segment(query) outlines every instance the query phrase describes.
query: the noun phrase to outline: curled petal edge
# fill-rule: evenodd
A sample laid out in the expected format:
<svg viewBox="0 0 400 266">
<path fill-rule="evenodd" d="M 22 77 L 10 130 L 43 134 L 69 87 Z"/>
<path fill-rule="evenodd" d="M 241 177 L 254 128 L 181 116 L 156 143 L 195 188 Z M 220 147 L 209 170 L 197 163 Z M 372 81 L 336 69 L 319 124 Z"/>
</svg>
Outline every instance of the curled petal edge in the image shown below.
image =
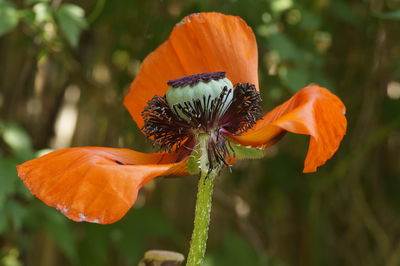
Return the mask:
<svg viewBox="0 0 400 266">
<path fill-rule="evenodd" d="M 93 223 L 108 224 L 113 223 L 122 218 L 135 202 L 140 188 L 154 177 L 172 175 L 187 175 L 186 164 L 185 160 L 176 163 L 178 154 L 155 153 L 151 154 L 142 153 L 127 149 L 119 149 L 96 147 L 80 147 L 59 150 L 29 161 L 17 166 L 18 175 L 33 194 L 50 206 L 55 208 L 69 218 L 78 222 L 84 221 Z"/>
<path fill-rule="evenodd" d="M 319 166 L 323 165 L 337 150 L 346 131 L 347 125 L 347 121 L 345 115 L 346 108 L 340 99 L 325 88 L 315 85 L 304 87 L 299 91 L 290 99 L 265 115 L 252 129 L 239 136 L 231 136 L 232 140 L 242 145 L 257 147 L 266 148 L 274 144 L 281 139 L 286 132 L 290 132 L 298 134 L 310 135 L 310 142 L 303 170 L 304 173 L 315 172 Z"/>
</svg>

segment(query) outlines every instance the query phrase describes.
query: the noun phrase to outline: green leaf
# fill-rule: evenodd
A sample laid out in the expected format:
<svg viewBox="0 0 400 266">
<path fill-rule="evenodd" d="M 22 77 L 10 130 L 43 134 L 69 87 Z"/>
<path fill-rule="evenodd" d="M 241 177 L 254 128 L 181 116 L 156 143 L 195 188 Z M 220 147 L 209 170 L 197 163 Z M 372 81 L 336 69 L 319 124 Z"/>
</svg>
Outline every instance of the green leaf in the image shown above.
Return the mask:
<svg viewBox="0 0 400 266">
<path fill-rule="evenodd" d="M 18 24 L 19 20 L 18 11 L 15 7 L 13 3 L 8 1 L 0 1 L 0 36 L 1 36 L 13 30 Z"/>
<path fill-rule="evenodd" d="M 280 13 L 286 10 L 291 8 L 293 5 L 293 1 L 291 0 L 274 0 L 270 2 L 271 10 L 276 13 Z"/>
<path fill-rule="evenodd" d="M 32 146 L 31 141 L 29 136 L 22 128 L 15 124 L 9 124 L 4 126 L 3 131 L 3 138 L 5 143 L 16 153 L 27 151 L 32 151 Z"/>
<path fill-rule="evenodd" d="M 257 159 L 262 158 L 265 156 L 266 152 L 265 150 L 252 147 L 248 146 L 243 146 L 239 144 L 231 142 L 229 143 L 233 150 L 233 156 L 238 159 Z"/>
<path fill-rule="evenodd" d="M 387 19 L 396 20 L 400 20 L 400 10 L 396 10 L 394 11 L 383 13 L 379 13 L 375 14 L 375 16 L 381 19 Z"/>
<path fill-rule="evenodd" d="M 62 4 L 59 9 L 56 10 L 56 17 L 58 21 L 59 26 L 62 32 L 70 44 L 75 47 L 78 43 L 79 37 L 82 31 L 87 27 L 87 23 L 85 17 L 84 18 L 85 12 L 81 7 L 71 4 Z"/>
<path fill-rule="evenodd" d="M 41 24 L 45 22 L 51 21 L 52 17 L 52 11 L 48 3 L 36 3 L 38 4 L 34 5 L 33 9 L 35 16 L 35 21 L 37 24 Z"/>
</svg>

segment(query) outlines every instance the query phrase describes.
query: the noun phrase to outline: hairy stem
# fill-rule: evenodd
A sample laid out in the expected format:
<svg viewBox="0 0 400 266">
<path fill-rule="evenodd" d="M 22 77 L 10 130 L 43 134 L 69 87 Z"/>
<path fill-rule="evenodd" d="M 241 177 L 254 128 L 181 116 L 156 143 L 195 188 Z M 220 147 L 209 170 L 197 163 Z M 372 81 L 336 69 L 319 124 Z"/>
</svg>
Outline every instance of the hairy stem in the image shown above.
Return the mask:
<svg viewBox="0 0 400 266">
<path fill-rule="evenodd" d="M 194 266 L 201 265 L 205 254 L 206 248 L 206 244 L 208 236 L 208 232 L 210 219 L 210 215 L 212 203 L 213 185 L 214 180 L 215 176 L 214 172 L 210 173 L 208 176 L 206 172 L 202 172 L 198 185 L 198 189 L 195 212 L 194 226 L 187 263 L 187 266 Z"/>
<path fill-rule="evenodd" d="M 200 137 L 199 142 L 201 154 L 200 159 L 200 169 L 201 175 L 198 184 L 198 188 L 195 212 L 194 225 L 187 262 L 186 266 L 197 266 L 202 264 L 205 254 L 209 228 L 213 189 L 214 181 L 219 171 L 218 170 L 208 171 L 207 154 L 206 149 L 208 141 L 208 137 Z"/>
</svg>

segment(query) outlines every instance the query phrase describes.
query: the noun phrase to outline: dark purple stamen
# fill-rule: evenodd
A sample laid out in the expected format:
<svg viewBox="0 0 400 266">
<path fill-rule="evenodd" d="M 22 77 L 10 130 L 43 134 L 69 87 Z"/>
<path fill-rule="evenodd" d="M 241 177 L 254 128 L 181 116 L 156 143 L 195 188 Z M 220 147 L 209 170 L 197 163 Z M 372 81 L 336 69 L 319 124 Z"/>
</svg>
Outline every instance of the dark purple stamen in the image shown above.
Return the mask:
<svg viewBox="0 0 400 266">
<path fill-rule="evenodd" d="M 175 88 L 186 86 L 193 86 L 199 83 L 200 82 L 208 82 L 212 80 L 218 80 L 226 77 L 226 72 L 210 72 L 208 73 L 203 73 L 187 76 L 177 79 L 168 81 L 167 84 L 172 87 Z"/>
<path fill-rule="evenodd" d="M 226 87 L 223 88 L 221 94 L 217 97 L 212 99 L 210 95 L 202 97 L 203 98 L 177 104 L 171 109 L 165 97 L 156 96 L 148 102 L 148 105 L 142 113 L 144 120 L 144 125 L 142 129 L 148 138 L 152 139 L 155 144 L 159 145 L 162 149 L 170 151 L 176 151 L 182 147 L 189 151 L 193 148 L 197 134 L 202 133 L 206 133 L 210 135 L 207 149 L 209 165 L 209 169 L 212 170 L 222 165 L 227 165 L 226 160 L 233 152 L 227 139 L 226 135 L 239 135 L 253 127 L 257 120 L 261 119 L 261 97 L 254 85 L 243 83 L 237 83 L 233 92 L 233 97 L 231 102 L 227 106 L 226 102 L 233 90 Z"/>
<path fill-rule="evenodd" d="M 251 128 L 262 116 L 262 111 L 261 104 L 262 100 L 260 94 L 256 89 L 254 85 L 246 83 L 239 83 L 235 85 L 235 87 L 232 102 L 228 109 L 225 113 L 221 118 L 219 122 L 221 128 L 229 132 L 234 135 L 238 135 L 243 133 Z"/>
<path fill-rule="evenodd" d="M 190 141 L 192 135 L 191 129 L 187 122 L 179 117 L 176 116 L 169 106 L 165 97 L 158 96 L 154 96 L 152 100 L 148 101 L 148 105 L 141 114 L 144 119 L 144 125 L 142 129 L 148 138 L 153 140 L 154 144 L 159 145 L 161 149 L 170 151 L 179 149 L 184 144 Z"/>
</svg>

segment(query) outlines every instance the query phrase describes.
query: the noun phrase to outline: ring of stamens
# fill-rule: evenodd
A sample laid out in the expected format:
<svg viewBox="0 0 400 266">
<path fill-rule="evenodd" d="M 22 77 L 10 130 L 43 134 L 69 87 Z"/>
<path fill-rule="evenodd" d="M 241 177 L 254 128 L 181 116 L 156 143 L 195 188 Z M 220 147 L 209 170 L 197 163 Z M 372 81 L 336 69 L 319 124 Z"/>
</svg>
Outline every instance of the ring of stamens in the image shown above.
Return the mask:
<svg viewBox="0 0 400 266">
<path fill-rule="evenodd" d="M 218 97 L 212 99 L 210 95 L 204 96 L 200 99 L 196 99 L 176 104 L 170 107 L 165 96 L 155 96 L 149 101 L 147 106 L 142 113 L 144 121 L 143 131 L 148 138 L 152 140 L 155 145 L 159 146 L 161 150 L 176 151 L 183 147 L 190 151 L 193 149 L 197 135 L 206 133 L 209 135 L 208 152 L 209 169 L 211 170 L 222 165 L 227 165 L 227 160 L 232 154 L 232 149 L 227 138 L 228 135 L 240 135 L 252 127 L 261 117 L 261 98 L 259 93 L 253 85 L 245 83 L 239 83 L 235 85 L 234 90 L 224 87 Z M 231 102 L 227 104 L 227 100 L 233 92 L 233 96 Z M 182 83 L 182 78 L 175 82 L 169 82 L 175 84 Z M 214 74 L 218 76 L 222 74 Z"/>
</svg>

